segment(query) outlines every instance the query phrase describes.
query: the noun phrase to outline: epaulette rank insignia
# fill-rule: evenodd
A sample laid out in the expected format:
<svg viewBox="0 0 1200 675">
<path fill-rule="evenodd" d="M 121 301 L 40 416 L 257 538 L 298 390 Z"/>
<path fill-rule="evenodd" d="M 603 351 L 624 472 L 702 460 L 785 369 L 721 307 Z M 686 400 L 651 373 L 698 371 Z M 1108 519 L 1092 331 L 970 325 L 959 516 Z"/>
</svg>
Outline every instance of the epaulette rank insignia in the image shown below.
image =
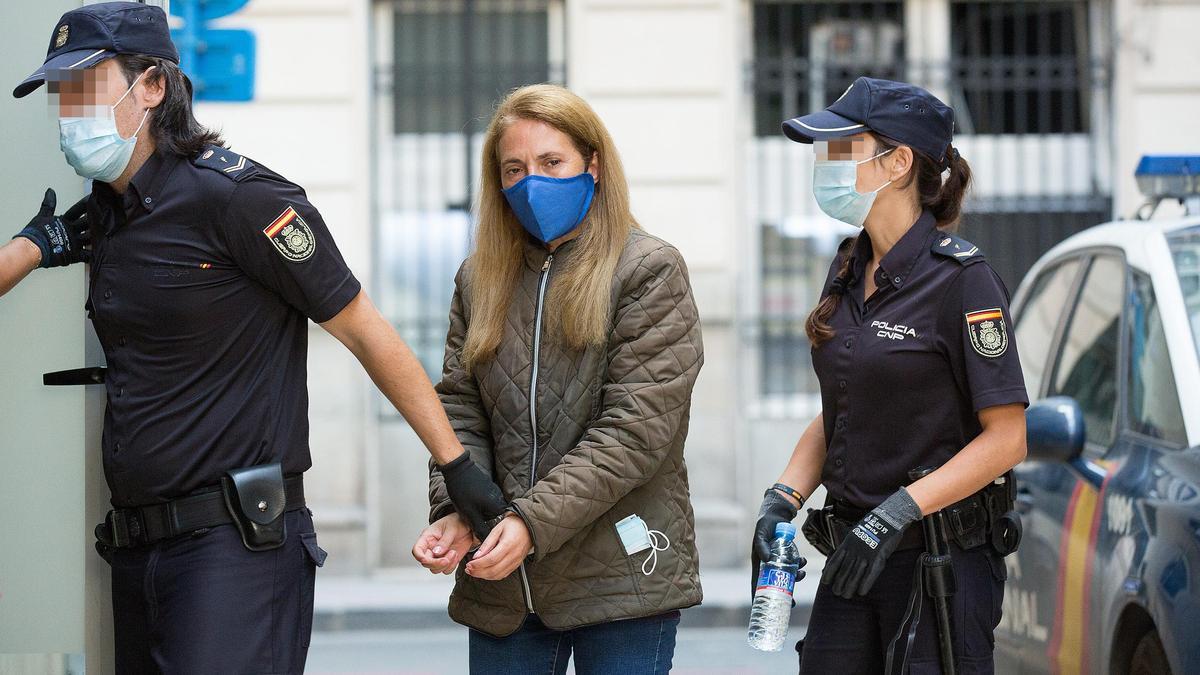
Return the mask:
<svg viewBox="0 0 1200 675">
<path fill-rule="evenodd" d="M 251 161 L 225 148 L 213 146 L 206 149 L 193 161 L 196 165 L 217 171 L 236 181 L 250 174 L 250 170 L 255 166 Z"/>
<path fill-rule="evenodd" d="M 941 233 L 935 239 L 931 248 L 933 252 L 953 259 L 964 265 L 985 259 L 978 247 L 967 241 L 952 234 Z"/>
</svg>

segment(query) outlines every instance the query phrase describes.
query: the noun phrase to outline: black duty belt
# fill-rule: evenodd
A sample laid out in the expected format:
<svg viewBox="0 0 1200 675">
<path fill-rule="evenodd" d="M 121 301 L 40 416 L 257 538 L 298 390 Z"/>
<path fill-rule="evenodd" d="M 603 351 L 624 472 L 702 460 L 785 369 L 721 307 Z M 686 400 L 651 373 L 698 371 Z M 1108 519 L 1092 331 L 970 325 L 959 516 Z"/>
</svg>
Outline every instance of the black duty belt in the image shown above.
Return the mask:
<svg viewBox="0 0 1200 675">
<path fill-rule="evenodd" d="M 98 541 L 107 546 L 118 548 L 142 546 L 173 537 L 216 526 L 233 523 L 233 519 L 226 506 L 223 493 L 219 487 L 214 488 L 163 503 L 108 511 L 105 522 L 96 527 L 95 533 Z M 285 512 L 306 507 L 301 474 L 285 478 L 284 487 L 286 501 Z"/>
</svg>

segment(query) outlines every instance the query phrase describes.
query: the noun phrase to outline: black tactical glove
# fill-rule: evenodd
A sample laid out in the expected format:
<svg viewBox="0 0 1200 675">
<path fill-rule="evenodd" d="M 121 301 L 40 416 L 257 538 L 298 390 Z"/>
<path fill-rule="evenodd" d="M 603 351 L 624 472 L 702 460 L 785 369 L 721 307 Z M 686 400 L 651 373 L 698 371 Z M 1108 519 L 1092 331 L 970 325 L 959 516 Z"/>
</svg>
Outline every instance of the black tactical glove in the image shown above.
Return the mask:
<svg viewBox="0 0 1200 675">
<path fill-rule="evenodd" d="M 862 518 L 837 547 L 829 559 L 822 575 L 821 583 L 830 585 L 834 594 L 845 599 L 850 599 L 856 595 L 864 595 L 869 591 L 884 568 L 887 559 L 898 547 L 905 529 L 922 517 L 919 508 L 905 489 L 902 488 Z"/>
<path fill-rule="evenodd" d="M 755 527 L 751 550 L 752 574 L 751 593 L 753 597 L 757 586 L 761 562 L 770 558 L 770 546 L 775 537 L 776 524 L 790 522 L 797 516 L 798 508 L 784 496 L 772 488 L 766 491 Z M 797 581 L 804 577 L 805 572 L 801 569 L 797 574 Z"/>
<path fill-rule="evenodd" d="M 472 461 L 469 453 L 464 452 L 461 456 L 439 467 L 444 479 L 447 492 L 458 514 L 467 520 L 476 536 L 482 541 L 504 515 L 508 506 L 500 489 L 490 477 Z"/>
<path fill-rule="evenodd" d="M 13 238 L 22 237 L 27 238 L 36 245 L 41 253 L 40 268 L 64 266 L 79 262 L 86 262 L 90 260 L 91 252 L 87 246 L 90 239 L 85 215 L 86 199 L 82 199 L 61 216 L 55 216 L 56 194 L 52 189 L 47 189 L 39 213 Z"/>
</svg>

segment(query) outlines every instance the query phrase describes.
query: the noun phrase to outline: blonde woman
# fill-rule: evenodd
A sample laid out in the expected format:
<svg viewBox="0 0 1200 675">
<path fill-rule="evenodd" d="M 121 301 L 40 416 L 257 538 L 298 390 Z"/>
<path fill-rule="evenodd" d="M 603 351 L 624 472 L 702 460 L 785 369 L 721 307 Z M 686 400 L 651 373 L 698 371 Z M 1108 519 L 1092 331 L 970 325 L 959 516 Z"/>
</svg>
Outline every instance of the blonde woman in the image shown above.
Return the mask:
<svg viewBox="0 0 1200 675">
<path fill-rule="evenodd" d="M 492 674 L 565 671 L 573 651 L 577 673 L 665 673 L 670 671 L 680 610 L 701 601 L 693 518 L 683 453 L 692 388 L 703 359 L 700 326 L 685 264 L 675 247 L 643 231 L 630 213 L 628 189 L 620 159 L 605 126 L 586 102 L 561 86 L 538 85 L 516 90 L 500 103 L 487 131 L 483 148 L 478 230 L 474 250 L 457 275 L 442 379 L 437 389 L 470 460 L 492 474 L 504 497 L 491 511 L 504 513 L 467 563 L 461 564 L 473 542 L 471 519 L 461 518 L 455 504 L 475 497 L 446 494 L 444 475 L 460 466 L 433 468 L 430 481 L 431 523 L 414 545 L 413 556 L 432 572 L 458 571 L 449 606 L 451 618 L 470 627 L 470 670 Z"/>
</svg>

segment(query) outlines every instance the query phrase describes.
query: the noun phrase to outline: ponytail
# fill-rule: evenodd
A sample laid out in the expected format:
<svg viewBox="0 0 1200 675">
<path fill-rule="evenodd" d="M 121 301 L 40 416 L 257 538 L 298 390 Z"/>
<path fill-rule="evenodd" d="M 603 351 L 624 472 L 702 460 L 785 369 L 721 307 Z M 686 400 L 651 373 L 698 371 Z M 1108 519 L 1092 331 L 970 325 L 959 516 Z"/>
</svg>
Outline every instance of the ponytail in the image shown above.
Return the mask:
<svg viewBox="0 0 1200 675">
<path fill-rule="evenodd" d="M 941 170 L 937 171 L 937 190 L 930 189 L 933 198 L 927 198 L 925 190 L 919 190 L 922 207 L 931 211 L 939 227 L 943 229 L 954 229 L 961 217 L 962 205 L 966 193 L 970 186 L 972 174 L 968 163 L 953 146 L 948 146 L 946 156 L 948 173 L 943 182 L 941 178 Z M 924 185 L 919 181 L 919 188 Z"/>
<path fill-rule="evenodd" d="M 960 219 L 963 201 L 970 186 L 972 174 L 968 163 L 952 145 L 947 145 L 944 164 L 910 146 L 914 157 L 914 165 L 904 183 L 898 185 L 898 189 L 906 189 L 916 180 L 916 196 L 921 209 L 930 211 L 934 217 L 937 227 L 946 230 L 953 230 Z M 883 151 L 900 147 L 901 143 L 873 133 Z"/>
</svg>

